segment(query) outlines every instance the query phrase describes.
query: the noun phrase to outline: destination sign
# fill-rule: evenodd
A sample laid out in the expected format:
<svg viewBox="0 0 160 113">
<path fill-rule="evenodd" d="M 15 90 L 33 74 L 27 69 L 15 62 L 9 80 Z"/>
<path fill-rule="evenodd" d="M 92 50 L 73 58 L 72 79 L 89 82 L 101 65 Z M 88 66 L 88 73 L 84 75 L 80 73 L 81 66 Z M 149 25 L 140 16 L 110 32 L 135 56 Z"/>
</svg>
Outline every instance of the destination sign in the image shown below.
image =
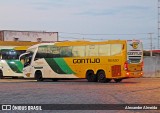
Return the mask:
<svg viewBox="0 0 160 113">
<path fill-rule="evenodd" d="M 136 55 L 134 56 L 138 55 L 142 55 L 142 52 L 135 51 L 133 52 L 128 52 L 128 55 Z"/>
</svg>

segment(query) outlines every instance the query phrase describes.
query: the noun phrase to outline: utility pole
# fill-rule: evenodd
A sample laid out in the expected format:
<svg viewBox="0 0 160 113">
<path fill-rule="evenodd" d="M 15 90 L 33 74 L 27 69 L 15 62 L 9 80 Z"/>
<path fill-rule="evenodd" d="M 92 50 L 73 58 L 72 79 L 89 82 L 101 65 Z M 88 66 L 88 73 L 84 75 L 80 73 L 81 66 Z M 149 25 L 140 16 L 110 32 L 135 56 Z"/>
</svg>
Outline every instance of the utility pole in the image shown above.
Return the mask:
<svg viewBox="0 0 160 113">
<path fill-rule="evenodd" d="M 157 48 L 160 49 L 160 0 L 158 0 L 158 44 Z"/>
<path fill-rule="evenodd" d="M 150 51 L 150 56 L 152 56 L 152 34 L 154 33 L 148 33 L 150 36 L 150 48 L 151 46 Z"/>
</svg>

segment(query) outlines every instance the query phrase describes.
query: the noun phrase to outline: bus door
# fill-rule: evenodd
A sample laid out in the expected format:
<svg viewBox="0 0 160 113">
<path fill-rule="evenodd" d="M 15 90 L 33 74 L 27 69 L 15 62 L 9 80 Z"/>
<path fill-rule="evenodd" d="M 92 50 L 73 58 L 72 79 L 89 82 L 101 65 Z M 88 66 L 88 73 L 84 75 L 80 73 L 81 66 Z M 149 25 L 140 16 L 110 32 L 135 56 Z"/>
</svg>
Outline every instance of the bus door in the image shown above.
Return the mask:
<svg viewBox="0 0 160 113">
<path fill-rule="evenodd" d="M 27 53 L 23 53 L 25 54 L 20 55 L 19 60 L 23 63 L 24 67 L 23 71 L 24 77 L 31 77 L 32 70 L 33 66 L 30 65 L 32 65 L 32 61 L 31 63 L 32 59 L 33 53 L 29 52 Z"/>
</svg>

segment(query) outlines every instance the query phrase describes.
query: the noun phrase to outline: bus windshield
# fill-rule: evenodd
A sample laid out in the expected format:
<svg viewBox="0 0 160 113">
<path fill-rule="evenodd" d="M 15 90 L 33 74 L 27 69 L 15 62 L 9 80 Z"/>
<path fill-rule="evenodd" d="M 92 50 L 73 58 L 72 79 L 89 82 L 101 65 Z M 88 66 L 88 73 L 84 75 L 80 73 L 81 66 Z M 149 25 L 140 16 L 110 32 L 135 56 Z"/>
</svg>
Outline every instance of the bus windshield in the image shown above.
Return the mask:
<svg viewBox="0 0 160 113">
<path fill-rule="evenodd" d="M 9 60 L 18 59 L 21 54 L 25 52 L 25 50 L 21 50 L 7 49 L 1 49 L 0 51 L 0 55 L 1 59 L 5 60 Z"/>
</svg>

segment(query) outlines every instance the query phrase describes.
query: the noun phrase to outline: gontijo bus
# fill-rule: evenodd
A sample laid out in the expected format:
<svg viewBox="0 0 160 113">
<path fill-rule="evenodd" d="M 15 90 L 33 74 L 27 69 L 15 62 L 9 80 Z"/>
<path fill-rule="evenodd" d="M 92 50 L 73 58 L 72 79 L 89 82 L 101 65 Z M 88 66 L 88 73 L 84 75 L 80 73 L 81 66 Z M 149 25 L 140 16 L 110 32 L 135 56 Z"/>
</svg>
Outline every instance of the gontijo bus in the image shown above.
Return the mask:
<svg viewBox="0 0 160 113">
<path fill-rule="evenodd" d="M 20 60 L 24 60 L 24 66 L 23 73 L 26 78 L 34 78 L 38 80 L 36 81 L 41 81 L 45 79 L 45 78 L 49 78 L 54 80 L 72 78 L 86 78 L 90 82 L 110 82 L 112 79 L 119 83 L 122 79 L 134 77 L 141 77 L 143 73 L 143 53 L 142 42 L 138 40 L 109 40 L 107 41 L 98 42 L 82 41 L 71 41 L 51 43 L 45 43 L 32 46 L 28 48 L 27 52 L 20 56 Z"/>
</svg>

